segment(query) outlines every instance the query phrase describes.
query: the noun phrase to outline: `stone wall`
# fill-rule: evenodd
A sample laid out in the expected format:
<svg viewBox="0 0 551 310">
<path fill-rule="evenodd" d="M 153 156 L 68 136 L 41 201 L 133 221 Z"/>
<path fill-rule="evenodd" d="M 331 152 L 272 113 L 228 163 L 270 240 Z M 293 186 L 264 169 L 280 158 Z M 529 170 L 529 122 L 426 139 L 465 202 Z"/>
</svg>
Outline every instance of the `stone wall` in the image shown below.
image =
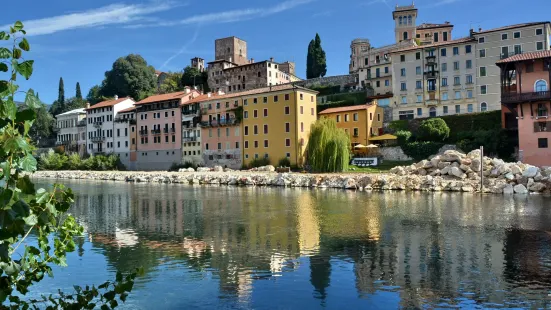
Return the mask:
<svg viewBox="0 0 551 310">
<path fill-rule="evenodd" d="M 294 84 L 300 86 L 308 88 L 314 87 L 325 86 L 329 86 L 340 85 L 342 90 L 347 85 L 358 85 L 358 80 L 359 78 L 358 74 L 349 74 L 347 75 L 343 75 L 323 77 L 304 80 L 302 81 L 294 82 Z"/>
<path fill-rule="evenodd" d="M 407 156 L 399 146 L 394 146 L 396 147 L 381 147 L 380 146 L 379 151 L 383 157 L 384 160 L 395 161 L 409 161 L 413 160 L 411 157 Z"/>
</svg>

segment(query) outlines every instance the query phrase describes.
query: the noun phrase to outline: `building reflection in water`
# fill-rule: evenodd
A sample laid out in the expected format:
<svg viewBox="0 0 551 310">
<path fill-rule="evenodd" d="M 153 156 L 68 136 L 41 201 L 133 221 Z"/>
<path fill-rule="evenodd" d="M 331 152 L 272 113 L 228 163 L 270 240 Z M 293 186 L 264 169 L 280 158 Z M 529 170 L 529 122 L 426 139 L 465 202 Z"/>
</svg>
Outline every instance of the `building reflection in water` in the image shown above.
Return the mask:
<svg viewBox="0 0 551 310">
<path fill-rule="evenodd" d="M 255 289 L 255 281 L 281 276 L 298 269 L 306 256 L 308 264 L 313 297 L 327 299 L 328 288 L 340 284 L 331 282 L 335 270 L 332 262 L 338 260 L 352 263 L 358 297 L 367 297 L 381 290 L 398 291 L 402 306 L 416 308 L 427 304 L 459 304 L 465 298 L 484 304 L 502 304 L 504 300 L 517 300 L 519 290 L 525 298 L 545 303 L 542 298 L 551 285 L 551 237 L 549 233 L 551 216 L 546 197 L 519 198 L 445 193 L 362 193 L 327 190 L 315 190 L 220 187 L 191 187 L 139 184 L 117 185 L 115 190 L 104 183 L 83 184 L 86 191 L 78 195 L 73 211 L 85 225 L 94 245 L 103 249 L 109 263 L 126 272 L 139 265 L 153 271 L 163 259 L 183 260 L 198 271 L 211 270 L 219 279 L 219 297 L 232 297 L 241 302 L 248 302 Z"/>
</svg>

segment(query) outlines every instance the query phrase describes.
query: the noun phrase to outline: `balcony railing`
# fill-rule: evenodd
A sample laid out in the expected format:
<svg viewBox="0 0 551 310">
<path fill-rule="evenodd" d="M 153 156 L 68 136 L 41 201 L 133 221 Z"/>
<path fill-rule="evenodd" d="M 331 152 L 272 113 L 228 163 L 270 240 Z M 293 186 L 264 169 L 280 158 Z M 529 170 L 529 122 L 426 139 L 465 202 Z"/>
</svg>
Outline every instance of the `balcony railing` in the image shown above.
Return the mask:
<svg viewBox="0 0 551 310">
<path fill-rule="evenodd" d="M 102 122 L 101 121 L 99 122 L 94 122 L 93 125 L 94 127 L 98 128 L 102 126 Z"/>
<path fill-rule="evenodd" d="M 436 63 L 436 56 L 427 56 L 426 59 L 426 64 L 429 65 L 429 64 L 432 65 Z"/>
<path fill-rule="evenodd" d="M 427 79 L 436 79 L 438 76 L 438 71 L 428 71 L 424 73 Z"/>
<path fill-rule="evenodd" d="M 170 128 L 169 131 L 170 133 L 174 134 L 176 132 L 176 128 Z"/>
<path fill-rule="evenodd" d="M 198 110 L 182 110 L 182 115 L 185 116 L 196 116 L 198 114 Z"/>
<path fill-rule="evenodd" d="M 511 57 L 515 55 L 521 54 L 524 53 L 520 50 L 517 50 L 512 52 L 506 53 L 501 53 L 500 55 L 500 59 L 505 59 Z"/>
<path fill-rule="evenodd" d="M 159 129 L 153 129 L 152 131 L 151 129 L 151 134 L 156 135 L 157 135 L 161 134 L 161 130 Z"/>
<path fill-rule="evenodd" d="M 101 142 L 105 140 L 105 136 L 95 136 L 97 137 L 92 137 L 91 140 L 93 142 Z"/>
<path fill-rule="evenodd" d="M 204 127 L 211 127 L 226 126 L 230 126 L 234 125 L 239 124 L 239 121 L 235 118 L 229 118 L 231 119 L 223 120 L 223 119 L 218 121 L 216 120 L 211 120 L 210 122 L 206 121 L 201 122 L 201 126 Z"/>
<path fill-rule="evenodd" d="M 427 91 L 430 92 L 435 92 L 437 90 L 435 86 L 427 86 Z"/>
<path fill-rule="evenodd" d="M 144 136 L 148 134 L 148 131 L 146 130 L 140 130 L 139 133 L 140 135 Z"/>
<path fill-rule="evenodd" d="M 77 122 L 77 127 L 85 127 L 87 124 L 85 119 L 81 120 Z"/>
<path fill-rule="evenodd" d="M 545 100 L 551 100 L 551 91 L 541 91 L 539 92 L 517 93 L 506 93 L 501 95 L 501 103 L 512 103 L 533 102 Z"/>
<path fill-rule="evenodd" d="M 164 134 L 168 134 L 169 132 L 169 128 L 163 128 L 163 132 Z"/>
<path fill-rule="evenodd" d="M 195 142 L 199 139 L 196 137 L 183 137 L 183 142 Z"/>
</svg>

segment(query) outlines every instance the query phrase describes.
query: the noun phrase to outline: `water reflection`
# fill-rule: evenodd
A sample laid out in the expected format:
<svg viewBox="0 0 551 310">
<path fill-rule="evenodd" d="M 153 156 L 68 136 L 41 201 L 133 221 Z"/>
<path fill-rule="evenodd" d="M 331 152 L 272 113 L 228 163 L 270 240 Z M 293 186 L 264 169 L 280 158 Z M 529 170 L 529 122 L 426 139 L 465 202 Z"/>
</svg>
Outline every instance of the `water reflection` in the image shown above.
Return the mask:
<svg viewBox="0 0 551 310">
<path fill-rule="evenodd" d="M 278 305 L 285 307 L 330 307 L 341 304 L 347 307 L 380 305 L 379 296 L 384 296 L 388 307 L 394 307 L 389 298 L 394 298 L 400 307 L 494 306 L 549 307 L 548 291 L 551 287 L 551 211 L 549 198 L 536 196 L 528 198 L 442 193 L 361 193 L 327 190 L 315 190 L 220 187 L 188 187 L 169 185 L 73 182 L 71 186 L 79 193 L 72 211 L 86 228 L 93 251 L 101 253 L 113 270 L 129 271 L 138 266 L 144 266 L 148 274 L 133 296 L 138 305 L 154 305 L 154 301 L 141 297 L 140 290 L 146 290 L 148 280 L 160 284 L 156 298 L 164 298 L 166 308 L 203 305 L 210 306 L 260 308 Z M 156 279 L 167 270 L 179 277 L 184 269 L 190 272 L 178 281 L 196 279 L 207 286 L 216 286 L 217 300 L 205 302 L 200 291 L 207 289 L 199 284 L 184 301 L 170 293 L 176 284 Z M 86 261 L 87 255 L 80 244 L 78 254 Z"/>
</svg>

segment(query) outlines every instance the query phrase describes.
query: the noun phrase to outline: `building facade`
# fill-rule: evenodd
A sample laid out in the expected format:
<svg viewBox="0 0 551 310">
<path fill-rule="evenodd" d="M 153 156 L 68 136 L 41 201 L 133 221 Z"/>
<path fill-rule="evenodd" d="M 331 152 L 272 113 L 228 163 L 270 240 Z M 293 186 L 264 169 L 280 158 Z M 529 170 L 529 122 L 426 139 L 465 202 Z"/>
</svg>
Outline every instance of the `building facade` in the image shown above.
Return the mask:
<svg viewBox="0 0 551 310">
<path fill-rule="evenodd" d="M 113 100 L 109 100 L 98 103 L 86 109 L 87 116 L 86 129 L 87 133 L 86 137 L 87 153 L 94 155 L 97 154 L 106 154 L 115 152 L 115 139 L 114 134 L 115 128 L 115 124 L 114 120 L 118 114 L 119 111 L 127 109 L 133 106 L 135 102 L 130 98 L 118 98 L 116 95 Z"/>
<path fill-rule="evenodd" d="M 324 117 L 334 119 L 338 128 L 344 129 L 346 133 L 350 136 L 351 148 L 359 144 L 366 145 L 371 144 L 370 139 L 376 136 L 382 135 L 383 131 L 383 123 L 384 117 L 383 108 L 378 107 L 376 99 L 369 104 L 345 107 L 332 108 L 324 110 L 319 113 L 320 117 Z"/>
<path fill-rule="evenodd" d="M 132 159 L 130 146 L 132 142 L 136 142 L 135 138 L 136 112 L 135 114 L 136 109 L 134 106 L 120 111 L 114 119 L 114 153 L 118 155 L 122 163 L 130 170 L 135 170 L 135 163 Z"/>
<path fill-rule="evenodd" d="M 515 55 L 496 62 L 500 72 L 501 103 L 508 111 L 512 112 L 518 122 L 519 146 L 519 159 L 523 162 L 538 166 L 551 166 L 551 149 L 548 145 L 551 141 L 551 122 L 549 118 L 551 109 L 551 93 L 550 89 L 551 77 L 551 50 L 547 50 Z"/>
<path fill-rule="evenodd" d="M 136 154 L 136 170 L 167 170 L 174 163 L 180 163 L 182 159 L 182 120 L 181 105 L 199 95 L 197 91 L 186 87 L 184 91 L 147 97 L 143 100 L 135 104 L 136 108 L 136 127 L 138 131 Z"/>
<path fill-rule="evenodd" d="M 196 101 L 207 96 L 205 95 L 200 95 L 193 99 L 181 105 L 182 121 L 182 163 L 188 162 L 197 165 L 203 165 L 202 151 L 201 146 L 201 129 L 200 125 L 201 121 L 200 108 L 200 103 Z"/>
<path fill-rule="evenodd" d="M 82 155 L 85 153 L 86 145 L 86 112 L 84 108 L 81 108 L 62 113 L 55 116 L 56 122 L 54 129 L 57 133 L 56 145 L 63 145 L 66 152 L 77 153 Z"/>
</svg>

